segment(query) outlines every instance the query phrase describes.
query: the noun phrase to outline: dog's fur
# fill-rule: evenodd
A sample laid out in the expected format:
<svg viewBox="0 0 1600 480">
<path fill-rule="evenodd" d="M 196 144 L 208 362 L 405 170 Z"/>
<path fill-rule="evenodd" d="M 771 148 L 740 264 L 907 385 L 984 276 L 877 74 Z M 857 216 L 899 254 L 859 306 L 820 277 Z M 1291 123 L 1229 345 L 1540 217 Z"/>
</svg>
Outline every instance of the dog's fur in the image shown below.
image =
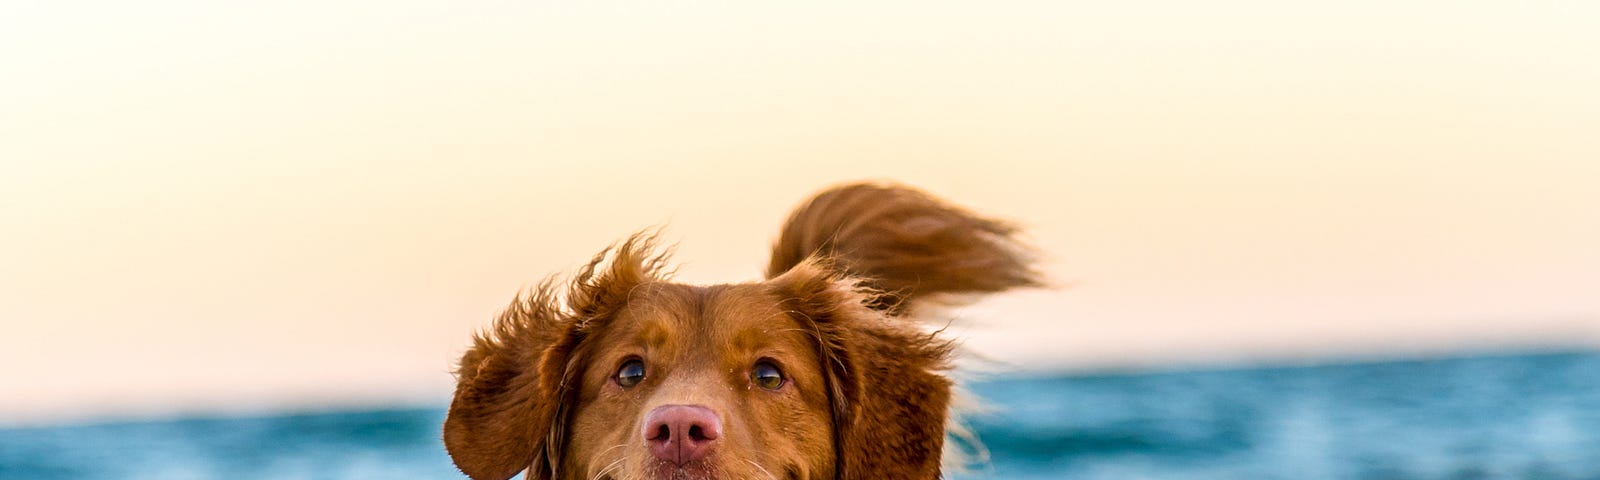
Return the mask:
<svg viewBox="0 0 1600 480">
<path fill-rule="evenodd" d="M 854 183 L 820 193 L 791 215 L 775 245 L 764 282 L 693 287 L 668 281 L 666 255 L 654 247 L 652 234 L 637 234 L 596 256 L 565 285 L 549 280 L 513 302 L 489 330 L 477 336 L 459 364 L 457 389 L 444 426 L 444 442 L 459 469 L 474 479 L 506 479 L 525 469 L 529 479 L 677 479 L 681 478 L 922 479 L 938 478 L 952 385 L 945 375 L 953 346 L 921 325 L 923 306 L 957 297 L 996 292 L 1040 283 L 1012 226 L 950 206 L 922 192 L 899 186 Z M 648 413 L 660 406 L 691 404 L 715 412 L 722 428 L 708 456 L 678 466 L 653 456 L 640 429 Z M 763 362 L 781 369 L 784 381 L 778 388 L 761 388 L 752 379 L 753 366 Z M 617 379 L 618 366 L 632 359 L 644 363 L 643 381 L 625 388 Z"/>
</svg>

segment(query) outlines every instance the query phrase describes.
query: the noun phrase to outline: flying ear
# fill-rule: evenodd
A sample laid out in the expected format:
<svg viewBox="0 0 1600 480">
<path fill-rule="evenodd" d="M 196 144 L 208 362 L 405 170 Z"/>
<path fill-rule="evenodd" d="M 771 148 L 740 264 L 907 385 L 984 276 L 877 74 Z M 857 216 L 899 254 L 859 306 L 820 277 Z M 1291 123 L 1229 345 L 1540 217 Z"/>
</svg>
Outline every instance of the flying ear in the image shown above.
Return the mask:
<svg viewBox="0 0 1600 480">
<path fill-rule="evenodd" d="M 457 372 L 458 385 L 443 428 L 446 448 L 459 469 L 474 480 L 504 480 L 527 468 L 531 480 L 556 478 L 565 439 L 564 426 L 577 392 L 576 378 L 581 378 L 583 341 L 627 301 L 628 294 L 641 283 L 657 280 L 668 255 L 654 252 L 653 236 L 642 233 L 633 235 L 618 246 L 602 251 L 574 275 L 562 303 L 557 297 L 557 285 L 548 279 L 529 293 L 516 299 L 487 331 L 476 336 L 472 347 L 462 357 Z"/>
<path fill-rule="evenodd" d="M 1020 240 L 1017 226 L 977 214 L 910 187 L 888 184 L 857 183 L 839 186 L 819 193 L 798 207 L 785 223 L 773 248 L 766 276 L 771 279 L 813 256 L 826 256 L 833 265 L 882 293 L 874 296 L 872 306 L 899 316 L 922 303 L 950 303 L 1016 288 L 1042 286 L 1043 281 L 1033 265 L 1034 251 Z"/>
<path fill-rule="evenodd" d="M 829 266 L 826 262 L 815 258 L 801 262 L 769 283 L 795 318 L 815 331 L 832 408 L 839 479 L 919 479 L 938 478 L 952 382 L 938 372 L 946 369 L 952 346 L 906 321 L 889 317 L 887 313 L 871 308 L 878 294 Z"/>
<path fill-rule="evenodd" d="M 514 301 L 488 331 L 476 336 L 473 346 L 462 356 L 457 373 L 458 383 L 443 429 L 445 446 L 460 471 L 476 480 L 504 480 L 535 464 L 535 455 L 548 449 L 544 432 L 551 430 L 555 421 L 557 390 L 566 362 L 565 353 L 552 348 L 568 335 L 571 325 L 555 306 L 551 282 L 547 281 L 531 293 Z"/>
</svg>

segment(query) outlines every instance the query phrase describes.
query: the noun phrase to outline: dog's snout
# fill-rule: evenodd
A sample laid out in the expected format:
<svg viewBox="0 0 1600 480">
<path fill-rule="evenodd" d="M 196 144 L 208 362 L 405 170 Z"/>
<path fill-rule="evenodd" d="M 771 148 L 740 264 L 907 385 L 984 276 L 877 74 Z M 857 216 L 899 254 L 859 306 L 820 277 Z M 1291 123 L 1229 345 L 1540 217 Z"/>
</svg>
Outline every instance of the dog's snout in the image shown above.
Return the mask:
<svg viewBox="0 0 1600 480">
<path fill-rule="evenodd" d="M 716 413 L 706 407 L 698 405 L 664 405 L 654 409 L 644 418 L 642 434 L 652 454 L 656 457 L 681 467 L 690 462 L 705 458 L 721 435 L 721 423 Z"/>
</svg>

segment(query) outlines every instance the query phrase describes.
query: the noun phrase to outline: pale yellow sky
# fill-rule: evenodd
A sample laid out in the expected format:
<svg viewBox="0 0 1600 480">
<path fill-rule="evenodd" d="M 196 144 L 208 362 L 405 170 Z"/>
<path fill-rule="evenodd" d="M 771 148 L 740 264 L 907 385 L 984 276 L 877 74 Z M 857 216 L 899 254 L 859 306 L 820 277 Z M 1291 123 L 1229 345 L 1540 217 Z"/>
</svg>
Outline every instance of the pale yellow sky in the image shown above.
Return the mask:
<svg viewBox="0 0 1600 480">
<path fill-rule="evenodd" d="M 0 233 L 0 422 L 71 415 L 444 399 L 452 383 L 446 372 L 468 340 L 519 288 L 574 266 L 608 243 L 638 228 L 667 223 L 687 281 L 754 280 L 782 215 L 814 189 L 853 178 L 896 179 L 1027 225 L 1063 289 L 1008 296 L 961 311 L 967 344 L 984 355 L 1038 369 L 1435 353 L 1466 349 L 1600 343 L 1600 28 L 1600 3 L 1339 2 L 1313 6 L 1264 1 L 760 3 L 526 5 L 429 2 L 223 4 L 218 2 L 11 2 L 0 8 Z"/>
</svg>

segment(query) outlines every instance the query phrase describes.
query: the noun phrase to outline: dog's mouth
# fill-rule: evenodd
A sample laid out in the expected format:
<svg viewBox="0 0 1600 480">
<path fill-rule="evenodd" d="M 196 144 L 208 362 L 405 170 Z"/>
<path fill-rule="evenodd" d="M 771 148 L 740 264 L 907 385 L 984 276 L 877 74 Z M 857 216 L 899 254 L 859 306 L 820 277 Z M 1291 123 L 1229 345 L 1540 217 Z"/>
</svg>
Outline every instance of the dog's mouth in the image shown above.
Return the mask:
<svg viewBox="0 0 1600 480">
<path fill-rule="evenodd" d="M 709 458 L 687 463 L 681 466 L 663 461 L 648 461 L 640 474 L 615 469 L 605 470 L 590 476 L 596 480 L 629 480 L 638 479 L 661 480 L 710 480 L 733 479 L 771 480 L 801 480 L 807 477 L 798 466 L 791 465 L 784 467 L 764 467 L 753 461 L 747 461 L 753 470 L 734 473 L 721 472 L 712 465 Z"/>
<path fill-rule="evenodd" d="M 646 478 L 653 480 L 717 480 L 721 478 L 706 460 L 690 461 L 681 466 L 662 461 L 653 462 L 647 467 Z"/>
</svg>

